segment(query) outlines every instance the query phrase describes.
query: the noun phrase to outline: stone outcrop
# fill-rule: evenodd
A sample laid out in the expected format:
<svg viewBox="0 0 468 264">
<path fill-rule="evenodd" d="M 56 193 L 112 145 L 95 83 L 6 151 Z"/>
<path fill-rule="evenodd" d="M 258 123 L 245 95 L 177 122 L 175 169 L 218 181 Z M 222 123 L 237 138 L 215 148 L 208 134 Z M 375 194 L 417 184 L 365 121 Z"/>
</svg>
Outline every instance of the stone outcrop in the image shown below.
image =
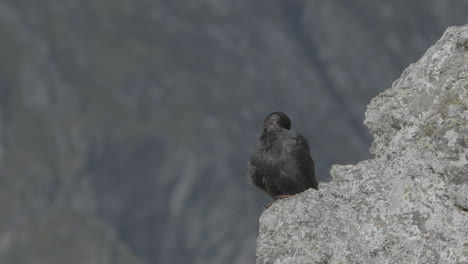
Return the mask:
<svg viewBox="0 0 468 264">
<path fill-rule="evenodd" d="M 468 263 L 468 25 L 449 28 L 440 40 L 416 63 L 409 66 L 391 88 L 374 98 L 368 107 L 365 122 L 374 139 L 371 149 L 374 159 L 366 160 L 354 165 L 334 165 L 331 170 L 332 182 L 320 184 L 319 191 L 309 190 L 294 197 L 277 202 L 263 213 L 260 220 L 260 232 L 257 242 L 257 264 L 314 263 Z"/>
</svg>

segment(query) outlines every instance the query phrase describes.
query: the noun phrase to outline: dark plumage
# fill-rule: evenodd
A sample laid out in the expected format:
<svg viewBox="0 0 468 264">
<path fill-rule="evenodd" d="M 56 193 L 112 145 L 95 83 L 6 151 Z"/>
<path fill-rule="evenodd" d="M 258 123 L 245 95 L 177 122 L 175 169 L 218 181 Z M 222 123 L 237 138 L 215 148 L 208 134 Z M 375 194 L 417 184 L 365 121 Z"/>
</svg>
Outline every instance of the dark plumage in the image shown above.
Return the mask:
<svg viewBox="0 0 468 264">
<path fill-rule="evenodd" d="M 282 112 L 273 112 L 265 118 L 263 125 L 263 130 L 258 142 L 253 151 L 249 163 L 249 175 L 254 185 L 263 190 L 271 196 L 276 199 L 282 196 L 287 196 L 299 193 L 311 188 L 317 189 L 318 185 L 314 173 L 314 163 L 310 155 L 308 143 L 305 137 L 300 134 L 290 130 L 291 123 L 288 117 Z"/>
</svg>

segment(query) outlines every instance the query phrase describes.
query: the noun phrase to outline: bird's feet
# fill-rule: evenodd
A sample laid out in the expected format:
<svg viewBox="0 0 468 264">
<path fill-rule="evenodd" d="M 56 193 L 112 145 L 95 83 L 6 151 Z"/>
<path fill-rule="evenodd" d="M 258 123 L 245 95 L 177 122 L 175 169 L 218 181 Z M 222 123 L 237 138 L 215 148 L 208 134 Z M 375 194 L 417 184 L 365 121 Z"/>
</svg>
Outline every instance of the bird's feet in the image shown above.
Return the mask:
<svg viewBox="0 0 468 264">
<path fill-rule="evenodd" d="M 264 206 L 265 209 L 267 209 L 272 206 L 275 201 L 273 201 L 269 203 Z"/>
<path fill-rule="evenodd" d="M 285 194 L 287 195 L 279 195 L 274 197 L 275 201 L 270 202 L 271 203 L 269 203 L 264 206 L 265 208 L 266 209 L 267 209 L 273 205 L 273 204 L 276 200 L 283 199 L 293 196 L 291 195 Z"/>
<path fill-rule="evenodd" d="M 286 195 L 281 195 L 275 196 L 275 200 L 282 199 L 283 199 L 293 196 L 289 194 L 284 194 Z"/>
</svg>

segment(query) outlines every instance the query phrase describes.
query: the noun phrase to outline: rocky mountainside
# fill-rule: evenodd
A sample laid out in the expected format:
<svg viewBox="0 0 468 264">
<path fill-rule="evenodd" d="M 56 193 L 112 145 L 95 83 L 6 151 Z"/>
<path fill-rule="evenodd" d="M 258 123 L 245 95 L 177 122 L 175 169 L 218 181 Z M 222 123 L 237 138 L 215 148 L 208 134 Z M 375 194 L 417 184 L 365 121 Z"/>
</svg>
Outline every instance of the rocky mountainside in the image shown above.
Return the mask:
<svg viewBox="0 0 468 264">
<path fill-rule="evenodd" d="M 257 264 L 277 263 L 468 263 L 468 25 L 461 27 L 450 27 L 438 42 L 416 63 L 409 66 L 391 88 L 374 98 L 368 107 L 365 122 L 374 139 L 371 150 L 375 158 L 363 161 L 355 165 L 334 165 L 331 171 L 333 179 L 330 183 L 321 184 L 318 191 L 311 190 L 276 203 L 261 216 L 257 252 Z"/>
<path fill-rule="evenodd" d="M 254 259 L 259 216 L 268 198 L 249 185 L 246 176 L 246 162 L 264 116 L 274 110 L 284 111 L 292 118 L 294 128 L 308 137 L 316 161 L 319 180 L 327 180 L 331 163 L 351 163 L 370 157 L 367 150 L 371 140 L 362 124 L 365 106 L 371 98 L 390 84 L 407 64 L 421 55 L 449 25 L 466 24 L 468 2 L 456 0 L 377 1 L 223 0 L 180 1 L 176 0 L 45 0 L 41 1 L 3 0 L 0 4 L 0 205 L 0 263 L 61 263 L 251 263 Z"/>
</svg>

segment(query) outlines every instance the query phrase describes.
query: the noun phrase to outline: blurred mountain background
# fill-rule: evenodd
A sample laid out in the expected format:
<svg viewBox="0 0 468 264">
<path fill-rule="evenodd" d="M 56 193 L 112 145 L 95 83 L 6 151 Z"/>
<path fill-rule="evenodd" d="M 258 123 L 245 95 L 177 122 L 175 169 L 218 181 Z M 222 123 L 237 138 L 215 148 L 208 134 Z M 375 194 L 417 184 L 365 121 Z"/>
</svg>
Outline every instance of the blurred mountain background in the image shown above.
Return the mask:
<svg viewBox="0 0 468 264">
<path fill-rule="evenodd" d="M 408 64 L 417 60 L 429 46 L 437 40 L 448 26 L 468 23 L 468 2 L 460 0 L 371 1 L 367 0 L 328 1 L 306 0 L 202 0 L 198 1 L 164 0 L 41 0 L 0 0 L 0 263 L 11 264 L 202 263 L 254 263 L 258 218 L 269 198 L 251 186 L 246 175 L 247 160 L 260 132 L 261 122 L 268 113 L 279 110 L 289 114 L 294 128 L 308 137 L 314 158 L 319 181 L 328 181 L 330 164 L 350 164 L 368 158 L 371 138 L 362 124 L 366 106 L 371 98 L 390 86 Z"/>
</svg>

